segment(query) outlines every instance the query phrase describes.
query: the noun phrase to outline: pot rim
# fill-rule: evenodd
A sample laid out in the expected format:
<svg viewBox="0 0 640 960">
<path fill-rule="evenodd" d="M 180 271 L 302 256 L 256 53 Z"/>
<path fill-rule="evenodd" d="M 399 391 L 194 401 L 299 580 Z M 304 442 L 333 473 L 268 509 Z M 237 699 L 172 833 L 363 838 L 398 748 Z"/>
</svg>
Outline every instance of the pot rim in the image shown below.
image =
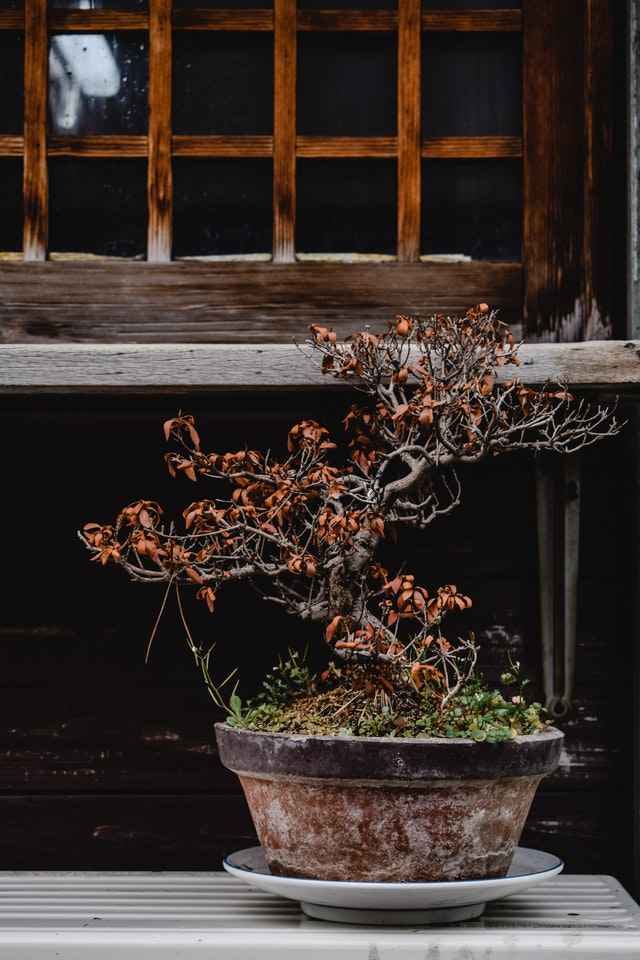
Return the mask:
<svg viewBox="0 0 640 960">
<path fill-rule="evenodd" d="M 239 734 L 284 740 L 334 742 L 332 741 L 378 744 L 382 743 L 398 745 L 409 744 L 454 744 L 483 747 L 501 744 L 519 744 L 564 739 L 565 733 L 553 726 L 549 726 L 545 731 L 527 735 L 519 735 L 504 741 L 482 741 L 471 738 L 445 737 L 394 737 L 390 736 L 380 737 L 330 734 L 326 735 L 262 731 L 252 730 L 231 725 L 224 721 L 219 721 L 214 724 L 216 729 L 225 729 Z"/>
<path fill-rule="evenodd" d="M 476 741 L 469 738 L 407 738 L 293 734 L 246 730 L 219 721 L 215 726 L 220 758 L 224 766 L 241 775 L 269 777 L 299 777 L 313 779 L 397 781 L 476 780 L 543 776 L 553 771 L 558 765 L 564 734 L 555 728 L 498 742 Z"/>
</svg>

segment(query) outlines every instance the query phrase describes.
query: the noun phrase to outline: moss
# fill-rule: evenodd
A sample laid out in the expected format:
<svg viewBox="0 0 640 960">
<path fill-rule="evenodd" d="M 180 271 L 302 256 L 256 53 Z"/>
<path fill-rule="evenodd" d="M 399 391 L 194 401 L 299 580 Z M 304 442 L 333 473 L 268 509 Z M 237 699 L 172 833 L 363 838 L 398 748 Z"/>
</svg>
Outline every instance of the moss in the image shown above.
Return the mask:
<svg viewBox="0 0 640 960">
<path fill-rule="evenodd" d="M 518 684 L 518 692 L 508 699 L 500 691 L 490 689 L 480 677 L 472 681 L 442 710 L 432 691 L 425 687 L 421 692 L 410 686 L 390 696 L 371 669 L 355 666 L 338 668 L 333 665 L 320 677 L 312 675 L 299 655 L 291 654 L 288 660 L 280 662 L 264 682 L 261 693 L 241 710 L 235 711 L 229 722 L 244 728 L 258 731 L 318 735 L 383 736 L 404 737 L 467 737 L 480 741 L 498 741 L 543 730 L 547 724 L 542 706 L 537 703 L 527 704 L 516 675 L 508 677 L 511 683 Z"/>
</svg>

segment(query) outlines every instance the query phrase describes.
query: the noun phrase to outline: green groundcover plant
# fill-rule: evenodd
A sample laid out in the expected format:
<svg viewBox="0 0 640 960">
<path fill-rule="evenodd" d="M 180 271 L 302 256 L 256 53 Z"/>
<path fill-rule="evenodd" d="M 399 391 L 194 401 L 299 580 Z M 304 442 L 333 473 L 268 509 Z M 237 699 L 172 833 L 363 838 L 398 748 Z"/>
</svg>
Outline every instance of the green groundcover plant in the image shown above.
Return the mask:
<svg viewBox="0 0 640 960">
<path fill-rule="evenodd" d="M 340 343 L 333 330 L 314 324 L 309 349 L 327 375 L 353 382 L 355 397 L 344 418 L 346 439 L 337 444 L 323 425 L 305 419 L 290 428 L 284 459 L 244 447 L 228 452 L 205 452 L 192 415 L 181 413 L 164 424 L 165 438 L 173 447 L 164 457 L 171 476 L 216 483 L 216 499 L 197 499 L 184 509 L 182 530 L 164 522 L 160 505 L 142 499 L 123 508 L 113 524 L 85 523 L 80 536 L 98 564 L 120 566 L 134 581 L 165 585 L 161 614 L 174 591 L 190 649 L 216 704 L 226 708 L 230 723 L 255 730 L 337 735 L 473 737 L 478 740 L 496 740 L 543 730 L 546 721 L 540 704 L 527 704 L 517 662 L 501 676 L 508 694 L 487 688 L 477 670 L 478 646 L 473 632 L 454 637 L 443 630 L 447 615 L 468 610 L 473 602 L 452 583 L 428 588 L 409 570 L 385 570 L 378 558 L 383 541 L 406 527 L 423 530 L 455 509 L 462 500 L 457 466 L 516 451 L 573 453 L 620 430 L 611 408 L 574 399 L 560 383 L 533 390 L 507 371 L 519 366 L 518 347 L 508 329 L 485 303 L 460 316 L 396 317 L 384 333 L 361 332 Z M 252 702 L 242 705 L 235 688 L 226 701 L 228 679 L 217 684 L 212 677 L 212 646 L 195 640 L 187 624 L 181 590 L 189 586 L 212 614 L 221 589 L 235 581 L 247 581 L 287 613 L 317 625 L 327 651 L 325 668 L 313 674 L 302 654 L 293 652 L 275 667 Z"/>
</svg>

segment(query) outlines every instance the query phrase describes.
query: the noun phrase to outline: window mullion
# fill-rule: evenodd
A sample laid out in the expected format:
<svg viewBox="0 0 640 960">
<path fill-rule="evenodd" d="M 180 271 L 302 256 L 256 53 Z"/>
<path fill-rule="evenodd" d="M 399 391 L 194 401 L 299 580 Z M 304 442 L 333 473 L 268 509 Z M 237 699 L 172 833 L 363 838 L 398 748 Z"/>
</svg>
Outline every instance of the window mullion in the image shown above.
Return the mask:
<svg viewBox="0 0 640 960">
<path fill-rule="evenodd" d="M 44 261 L 47 253 L 48 216 L 47 122 L 48 46 L 47 19 L 47 0 L 25 0 L 25 41 L 24 70 L 25 76 L 24 99 L 24 235 L 23 248 L 25 261 Z"/>
</svg>

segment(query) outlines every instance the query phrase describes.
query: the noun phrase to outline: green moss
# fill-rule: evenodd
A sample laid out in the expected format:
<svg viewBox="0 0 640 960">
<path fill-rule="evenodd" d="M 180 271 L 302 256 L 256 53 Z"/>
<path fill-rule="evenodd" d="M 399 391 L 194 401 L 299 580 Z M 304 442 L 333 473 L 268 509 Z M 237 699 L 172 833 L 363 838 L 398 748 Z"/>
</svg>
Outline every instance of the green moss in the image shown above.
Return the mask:
<svg viewBox="0 0 640 960">
<path fill-rule="evenodd" d="M 257 731 L 325 735 L 414 737 L 466 737 L 481 741 L 501 741 L 519 735 L 539 732 L 547 726 L 543 709 L 539 703 L 527 704 L 522 692 L 524 684 L 518 684 L 518 692 L 509 698 L 487 686 L 481 678 L 469 682 L 450 704 L 441 709 L 437 699 L 427 687 L 420 691 L 410 686 L 389 696 L 368 669 L 356 666 L 338 668 L 333 666 L 320 678 L 311 674 L 302 658 L 294 653 L 285 661 L 281 661 L 264 682 L 261 693 L 241 711 L 235 711 L 229 722 L 240 727 Z M 509 675 L 509 682 L 518 683 L 517 676 Z"/>
</svg>

